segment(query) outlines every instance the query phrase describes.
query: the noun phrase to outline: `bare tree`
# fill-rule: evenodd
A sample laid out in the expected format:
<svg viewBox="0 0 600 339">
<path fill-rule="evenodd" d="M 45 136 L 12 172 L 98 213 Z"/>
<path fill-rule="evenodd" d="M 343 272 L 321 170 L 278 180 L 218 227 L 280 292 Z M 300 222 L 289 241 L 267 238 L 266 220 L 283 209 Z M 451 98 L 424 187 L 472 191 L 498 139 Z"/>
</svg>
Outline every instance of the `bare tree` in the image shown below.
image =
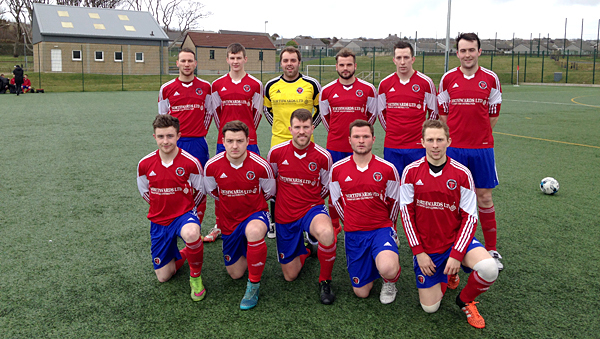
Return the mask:
<svg viewBox="0 0 600 339">
<path fill-rule="evenodd" d="M 13 54 L 15 57 L 19 56 L 18 44 L 22 39 L 22 22 L 24 22 L 24 15 L 26 15 L 26 11 L 24 6 L 24 2 L 21 0 L 5 0 L 5 2 L 8 7 L 8 12 L 15 20 L 15 39 L 13 49 Z"/>
</svg>

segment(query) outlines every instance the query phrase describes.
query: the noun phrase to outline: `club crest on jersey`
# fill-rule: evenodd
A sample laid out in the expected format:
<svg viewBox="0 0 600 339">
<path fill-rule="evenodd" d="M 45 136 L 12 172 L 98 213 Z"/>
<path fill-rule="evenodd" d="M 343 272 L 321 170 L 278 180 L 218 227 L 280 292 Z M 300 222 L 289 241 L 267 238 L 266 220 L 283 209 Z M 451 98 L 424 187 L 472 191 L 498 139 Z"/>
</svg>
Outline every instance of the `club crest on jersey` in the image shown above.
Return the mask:
<svg viewBox="0 0 600 339">
<path fill-rule="evenodd" d="M 302 94 L 304 91 L 305 90 L 301 87 L 298 87 L 296 91 L 297 91 L 298 94 Z"/>
<path fill-rule="evenodd" d="M 419 92 L 420 90 L 420 86 L 418 84 L 414 84 L 412 87 L 413 92 Z"/>
<path fill-rule="evenodd" d="M 159 257 L 155 257 L 153 260 L 156 265 L 160 265 L 161 263 L 161 259 Z"/>
<path fill-rule="evenodd" d="M 224 257 L 225 261 L 229 262 L 231 259 L 232 258 L 228 255 L 224 255 Z"/>
<path fill-rule="evenodd" d="M 357 277 L 353 277 L 352 280 L 354 284 L 358 284 L 360 283 L 360 279 Z"/>
<path fill-rule="evenodd" d="M 279 256 L 282 261 L 285 257 L 284 253 L 279 253 Z"/>
<path fill-rule="evenodd" d="M 359 90 L 356 91 L 357 98 L 358 97 L 362 97 L 364 95 L 363 91 L 359 89 Z"/>
<path fill-rule="evenodd" d="M 480 81 L 478 85 L 479 85 L 480 88 L 484 90 L 487 89 L 487 83 L 484 81 Z"/>
<path fill-rule="evenodd" d="M 196 94 L 198 95 L 202 95 L 203 93 L 202 89 L 201 88 L 197 88 L 196 90 Z"/>
<path fill-rule="evenodd" d="M 310 162 L 308 166 L 308 167 L 310 171 L 315 171 L 317 168 L 317 164 L 314 162 Z"/>
<path fill-rule="evenodd" d="M 248 171 L 246 174 L 246 178 L 249 180 L 253 180 L 255 177 L 255 173 L 252 171 Z"/>
<path fill-rule="evenodd" d="M 185 171 L 183 167 L 178 167 L 176 170 L 176 174 L 179 176 L 183 176 L 185 173 Z"/>
<path fill-rule="evenodd" d="M 246 92 L 249 92 L 251 88 L 250 85 L 247 84 L 243 86 L 243 90 Z"/>
<path fill-rule="evenodd" d="M 457 188 L 457 182 L 453 179 L 449 179 L 447 182 L 447 188 L 451 190 L 453 190 Z"/>
<path fill-rule="evenodd" d="M 382 174 L 379 172 L 375 172 L 373 175 L 373 177 L 376 182 L 380 182 L 383 178 Z"/>
<path fill-rule="evenodd" d="M 422 275 L 418 275 L 418 278 L 417 276 L 418 281 L 420 284 L 424 284 L 425 282 L 425 277 Z"/>
</svg>

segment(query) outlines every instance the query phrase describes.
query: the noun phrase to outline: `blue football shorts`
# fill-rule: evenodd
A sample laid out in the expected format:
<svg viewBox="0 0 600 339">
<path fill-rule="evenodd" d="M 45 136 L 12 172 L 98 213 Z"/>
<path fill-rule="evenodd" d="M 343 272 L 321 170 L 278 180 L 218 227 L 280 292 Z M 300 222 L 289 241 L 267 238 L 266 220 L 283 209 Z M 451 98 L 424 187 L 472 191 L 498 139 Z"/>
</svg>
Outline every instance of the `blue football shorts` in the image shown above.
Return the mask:
<svg viewBox="0 0 600 339">
<path fill-rule="evenodd" d="M 186 151 L 195 157 L 199 160 L 204 169 L 205 165 L 209 158 L 209 152 L 207 143 L 205 137 L 182 137 L 178 140 L 177 145 L 178 147 Z"/>
<path fill-rule="evenodd" d="M 402 175 L 404 168 L 413 162 L 420 159 L 426 155 L 426 152 L 424 148 L 414 149 L 406 149 L 388 148 L 384 148 L 384 159 L 392 163 L 396 168 L 399 174 Z"/>
<path fill-rule="evenodd" d="M 464 165 L 471 171 L 476 188 L 495 188 L 499 183 L 496 169 L 494 152 L 494 148 L 472 149 L 447 147 L 447 155 Z"/>
<path fill-rule="evenodd" d="M 286 264 L 292 261 L 298 256 L 308 253 L 304 245 L 303 232 L 307 232 L 310 233 L 310 226 L 312 221 L 317 215 L 322 214 L 329 216 L 325 205 L 315 205 L 302 218 L 294 222 L 286 224 L 282 224 L 276 223 L 276 238 L 278 259 L 281 264 Z"/>
<path fill-rule="evenodd" d="M 181 237 L 181 230 L 183 226 L 189 223 L 194 223 L 201 227 L 200 222 L 194 209 L 178 217 L 169 225 L 165 226 L 151 222 L 151 227 L 150 231 L 151 239 L 151 253 L 155 271 L 160 268 L 169 263 L 173 259 L 177 260 L 181 259 L 177 245 L 177 236 Z"/>
<path fill-rule="evenodd" d="M 352 152 L 343 152 L 335 151 L 327 149 L 327 150 L 330 154 L 332 158 L 332 162 L 334 163 L 347 157 L 352 155 L 354 153 Z"/>
<path fill-rule="evenodd" d="M 259 150 L 258 145 L 250 145 L 250 143 L 247 147 L 247 150 L 251 151 L 259 155 L 260 155 L 260 151 Z M 219 142 L 216 147 L 216 153 L 214 154 L 218 154 L 226 150 L 223 144 L 219 144 Z"/>
<path fill-rule="evenodd" d="M 270 217 L 269 213 L 266 211 L 260 211 L 254 213 L 237 226 L 235 230 L 229 235 L 222 234 L 222 252 L 225 266 L 229 266 L 235 264 L 242 256 L 246 257 L 247 247 L 247 239 L 245 234 L 245 230 L 248 224 L 253 220 L 261 220 L 268 228 Z"/>
</svg>

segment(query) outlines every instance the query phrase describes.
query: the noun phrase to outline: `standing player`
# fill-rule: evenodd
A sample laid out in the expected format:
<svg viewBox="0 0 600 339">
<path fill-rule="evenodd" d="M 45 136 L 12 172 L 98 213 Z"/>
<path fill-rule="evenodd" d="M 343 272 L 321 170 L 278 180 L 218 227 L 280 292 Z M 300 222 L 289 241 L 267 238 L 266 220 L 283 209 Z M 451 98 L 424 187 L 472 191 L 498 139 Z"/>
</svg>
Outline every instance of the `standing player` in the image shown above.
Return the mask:
<svg viewBox="0 0 600 339">
<path fill-rule="evenodd" d="M 371 151 L 375 139 L 373 126 L 369 122 L 362 120 L 356 120 L 350 126 L 350 141 L 353 151 L 353 155 L 335 163 L 331 171 L 330 190 L 331 199 L 344 223 L 347 264 L 354 292 L 359 297 L 364 298 L 368 297 L 374 281 L 381 276 L 384 281 L 380 296 L 381 303 L 388 304 L 395 300 L 397 289 L 395 284 L 400 275 L 397 240 L 395 225 L 398 215 L 399 177 L 394 165 L 374 155 Z"/>
<path fill-rule="evenodd" d="M 221 131 L 225 123 L 235 120 L 243 121 L 249 128 L 249 141 L 248 150 L 260 155 L 259 149 L 257 145 L 257 135 L 256 131 L 258 127 L 263 109 L 263 100 L 262 83 L 254 77 L 246 73 L 244 67 L 247 61 L 246 51 L 243 45 L 237 43 L 233 43 L 227 47 L 227 62 L 230 67 L 230 72 L 214 81 L 212 84 L 213 93 L 212 98 L 215 110 L 213 114 L 216 126 L 219 132 L 216 150 L 217 154 L 226 150 L 222 143 L 223 137 Z M 204 239 L 204 241 L 214 241 L 220 236 L 221 232 L 217 225 L 216 225 Z M 216 204 L 214 208 L 218 208 Z"/>
<path fill-rule="evenodd" d="M 501 87 L 497 74 L 478 65 L 478 58 L 481 54 L 480 41 L 477 35 L 473 33 L 463 33 L 457 37 L 457 55 L 462 65 L 449 71 L 441 78 L 438 100 L 440 105 L 440 119 L 448 124 L 453 142 L 453 146 L 448 149 L 448 155 L 452 158 L 465 165 L 472 173 L 476 188 L 479 217 L 485 241 L 485 248 L 496 261 L 499 270 L 503 270 L 503 265 L 500 261 L 501 257 L 496 248 L 497 238 L 495 210 L 492 198 L 492 191 L 498 184 L 494 153 L 494 142 L 492 131 L 498 120 L 502 99 Z"/>
<path fill-rule="evenodd" d="M 319 107 L 319 95 L 321 88 L 317 80 L 308 76 L 300 74 L 299 71 L 301 60 L 301 54 L 299 50 L 291 46 L 283 48 L 280 55 L 281 68 L 284 70 L 282 75 L 271 80 L 265 85 L 264 94 L 264 113 L 267 120 L 272 126 L 272 134 L 271 147 L 291 139 L 292 137 L 289 131 L 289 123 L 291 115 L 296 109 L 303 108 L 313 112 L 313 126 L 317 127 L 320 122 Z M 274 222 L 269 231 L 269 238 L 275 238 Z M 271 202 L 271 209 L 273 212 L 274 202 Z M 315 141 L 312 137 L 310 141 Z"/>
<path fill-rule="evenodd" d="M 20 65 L 15 65 L 13 71 L 15 84 L 16 88 L 16 92 L 17 96 L 21 93 L 22 93 L 23 76 L 23 70 Z"/>
<path fill-rule="evenodd" d="M 336 245 L 332 223 L 324 204 L 324 199 L 329 193 L 329 178 L 332 162 L 330 154 L 324 149 L 310 140 L 314 129 L 311 112 L 305 109 L 298 109 L 292 113 L 290 124 L 290 131 L 292 135 L 292 140 L 277 145 L 270 150 L 267 160 L 271 165 L 277 179 L 276 219 L 278 257 L 286 281 L 292 281 L 296 279 L 302 268 L 307 257 L 313 253 L 304 246 L 303 231 L 312 234 L 318 241 L 317 255 L 320 265 L 319 283 L 320 287 L 320 296 L 322 304 L 330 304 L 334 302 L 335 296 L 331 289 L 332 271 L 336 256 Z"/>
<path fill-rule="evenodd" d="M 196 213 L 196 207 L 204 195 L 203 184 L 203 170 L 198 160 L 187 152 L 177 147 L 177 142 L 180 137 L 179 124 L 178 119 L 169 115 L 158 115 L 153 122 L 154 136 L 158 146 L 158 150 L 151 153 L 145 157 L 139 162 L 137 172 L 137 183 L 140 194 L 150 205 L 148 216 L 151 222 L 151 250 L 156 276 L 160 282 L 167 282 L 184 263 L 187 257 L 190 269 L 191 299 L 197 302 L 205 297 L 206 292 L 200 275 L 203 261 L 203 246 L 200 222 Z M 185 248 L 179 252 L 177 246 L 177 236 L 181 237 L 186 243 Z"/>
<path fill-rule="evenodd" d="M 413 64 L 415 60 L 413 47 L 409 42 L 400 41 L 394 45 L 394 56 L 393 61 L 397 68 L 396 72 L 386 77 L 380 82 L 378 90 L 378 98 L 379 120 L 386 133 L 384 145 L 384 158 L 395 165 L 399 173 L 403 172 L 404 167 L 425 155 L 425 151 L 420 142 L 420 133 L 423 122 L 427 119 L 437 119 L 437 107 L 436 88 L 431 78 L 413 69 Z"/>
<path fill-rule="evenodd" d="M 208 193 L 219 201 L 220 206 L 217 211 L 223 240 L 223 257 L 228 274 L 234 279 L 240 279 L 248 269 L 248 279 L 246 292 L 240 304 L 242 310 L 251 309 L 257 305 L 259 294 L 260 281 L 265 265 L 267 254 L 267 246 L 264 238 L 267 232 L 270 217 L 266 200 L 275 194 L 276 184 L 271 167 L 268 162 L 256 154 L 246 150 L 249 143 L 249 128 L 242 122 L 237 120 L 226 123 L 222 130 L 224 150 L 208 161 L 205 170 L 205 188 Z"/>
<path fill-rule="evenodd" d="M 194 71 L 197 65 L 194 52 L 188 48 L 182 48 L 178 55 L 177 66 L 179 70 L 179 76 L 161 86 L 158 98 L 158 114 L 169 114 L 179 119 L 181 127 L 181 137 L 176 145 L 196 157 L 204 167 L 209 157 L 208 148 L 205 138 L 211 121 L 212 101 L 210 100 L 211 92 L 210 83 L 194 76 Z M 201 222 L 206 209 L 206 198 L 204 197 L 197 211 Z"/>
<path fill-rule="evenodd" d="M 429 314 L 437 311 L 447 287 L 455 288 L 459 285 L 457 280 L 452 287 L 448 281 L 448 275 L 455 276 L 461 267 L 467 272 L 472 272 L 464 289 L 457 295 L 456 304 L 466 313 L 468 323 L 477 328 L 485 328 L 485 322 L 477 310 L 475 298 L 489 288 L 498 277 L 498 268 L 494 260 L 481 244 L 474 236 L 477 223 L 477 202 L 474 183 L 470 171 L 457 161 L 446 156 L 446 149 L 451 143 L 447 125 L 440 121 L 425 121 L 422 131 L 422 143 L 426 151 L 426 156 L 406 167 L 402 175 L 400 190 L 401 212 L 405 233 L 413 253 L 414 268 L 421 306 Z"/>
<path fill-rule="evenodd" d="M 336 70 L 340 77 L 323 87 L 319 104 L 320 113 L 324 126 L 328 133 L 327 140 L 327 149 L 335 162 L 352 155 L 352 149 L 348 141 L 348 127 L 354 120 L 361 119 L 373 124 L 377 116 L 377 103 L 375 86 L 354 76 L 357 67 L 354 53 L 345 47 L 336 54 Z M 329 209 L 336 234 L 340 232 L 341 228 L 338 214 L 330 203 Z"/>
</svg>

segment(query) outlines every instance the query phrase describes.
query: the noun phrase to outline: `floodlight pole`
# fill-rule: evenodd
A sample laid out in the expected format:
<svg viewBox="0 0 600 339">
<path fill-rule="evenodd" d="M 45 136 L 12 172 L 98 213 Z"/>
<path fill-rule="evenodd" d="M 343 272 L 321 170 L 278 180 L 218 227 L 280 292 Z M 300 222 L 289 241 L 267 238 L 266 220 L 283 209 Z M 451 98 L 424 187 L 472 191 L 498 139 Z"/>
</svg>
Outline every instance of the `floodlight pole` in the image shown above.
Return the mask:
<svg viewBox="0 0 600 339">
<path fill-rule="evenodd" d="M 447 24 L 446 42 L 445 57 L 445 72 L 447 72 L 449 68 L 449 54 L 450 34 L 450 28 L 451 8 L 451 0 L 448 0 Z"/>
</svg>

